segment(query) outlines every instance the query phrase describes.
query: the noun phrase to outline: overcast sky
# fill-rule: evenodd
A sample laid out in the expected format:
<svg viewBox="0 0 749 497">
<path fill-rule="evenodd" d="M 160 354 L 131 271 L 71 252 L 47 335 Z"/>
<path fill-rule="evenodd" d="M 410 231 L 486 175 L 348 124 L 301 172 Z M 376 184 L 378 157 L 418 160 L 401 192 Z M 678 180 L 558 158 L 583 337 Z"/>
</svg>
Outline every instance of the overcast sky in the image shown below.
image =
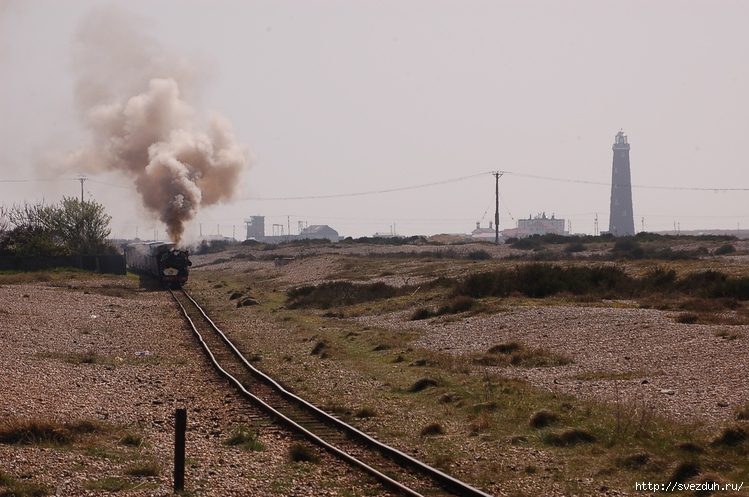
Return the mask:
<svg viewBox="0 0 749 497">
<path fill-rule="evenodd" d="M 244 239 L 244 218 L 264 214 L 268 233 L 276 223 L 297 234 L 299 222 L 329 225 L 343 235 L 362 236 L 394 230 L 403 235 L 470 232 L 479 220 L 485 228 L 494 217 L 494 170 L 508 171 L 501 179 L 501 228 L 514 227 L 517 219 L 544 212 L 570 221 L 572 232 L 592 234 L 597 214 L 601 231 L 608 228 L 613 140 L 620 128 L 629 136 L 636 231 L 749 228 L 749 170 L 746 157 L 749 132 L 749 1 L 441 1 L 437 0 L 257 1 L 128 1 L 113 2 L 109 9 L 133 25 L 132 31 L 160 46 L 159 57 L 188 62 L 194 70 L 191 88 L 180 88 L 201 119 L 211 111 L 227 118 L 251 165 L 242 175 L 239 195 L 233 202 L 201 209 L 187 228 L 188 237 L 219 233 Z M 0 202 L 5 204 L 80 195 L 80 183 L 70 179 L 87 170 L 52 170 L 49 164 L 91 144 L 93 131 L 85 126 L 75 100 L 81 27 L 106 4 L 100 1 L 0 1 L 0 181 Z M 146 211 L 131 178 L 116 172 L 89 175 L 84 195 L 103 204 L 112 216 L 113 236 L 145 238 L 165 229 Z M 122 81 L 133 83 L 129 63 L 122 62 Z M 401 188 L 440 183 L 406 191 Z M 400 190 L 357 196 L 349 194 Z M 115 53 L 107 63 L 119 64 Z"/>
</svg>

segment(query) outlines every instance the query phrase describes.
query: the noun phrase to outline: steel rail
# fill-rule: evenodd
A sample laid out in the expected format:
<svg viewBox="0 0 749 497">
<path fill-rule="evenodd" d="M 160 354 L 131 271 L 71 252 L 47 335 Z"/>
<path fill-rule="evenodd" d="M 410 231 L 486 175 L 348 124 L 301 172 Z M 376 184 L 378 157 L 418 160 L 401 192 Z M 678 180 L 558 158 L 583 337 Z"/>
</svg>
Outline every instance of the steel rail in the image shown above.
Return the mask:
<svg viewBox="0 0 749 497">
<path fill-rule="evenodd" d="M 269 385 L 287 400 L 295 403 L 313 412 L 319 420 L 344 432 L 350 437 L 377 449 L 382 454 L 399 464 L 419 471 L 423 474 L 432 478 L 446 489 L 462 497 L 493 497 L 487 494 L 408 455 L 375 439 L 363 432 L 320 409 L 316 406 L 288 391 L 272 378 L 254 367 L 207 315 L 202 308 L 183 288 L 182 293 L 189 299 L 233 353 L 255 377 Z"/>
<path fill-rule="evenodd" d="M 182 304 L 170 288 L 170 293 L 179 306 L 181 310 L 201 344 L 202 348 L 221 376 L 227 379 L 245 397 L 271 417 L 281 422 L 294 431 L 308 438 L 314 443 L 351 464 L 370 474 L 387 486 L 397 491 L 413 497 L 424 497 L 423 495 L 380 472 L 353 456 L 327 442 L 275 409 L 264 401 L 247 390 L 242 383 L 224 369 L 220 365 Z M 188 293 L 183 290 L 184 295 L 191 301 L 213 328 L 224 340 L 228 340 L 225 336 L 206 315 L 203 310 Z M 227 342 L 234 352 L 236 349 L 231 342 Z"/>
</svg>

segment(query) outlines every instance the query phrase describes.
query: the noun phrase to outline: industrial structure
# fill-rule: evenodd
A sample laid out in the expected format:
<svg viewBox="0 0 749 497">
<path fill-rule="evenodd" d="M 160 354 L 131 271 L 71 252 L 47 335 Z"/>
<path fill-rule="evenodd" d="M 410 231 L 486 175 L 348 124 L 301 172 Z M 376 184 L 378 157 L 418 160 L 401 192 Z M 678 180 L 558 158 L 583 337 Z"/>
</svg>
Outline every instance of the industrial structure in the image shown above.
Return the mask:
<svg viewBox="0 0 749 497">
<path fill-rule="evenodd" d="M 630 236 L 635 234 L 633 208 L 629 152 L 630 146 L 627 141 L 627 136 L 621 129 L 615 137 L 615 141 L 612 147 L 613 151 L 612 182 L 611 188 L 609 233 L 615 236 Z"/>
<path fill-rule="evenodd" d="M 245 221 L 246 227 L 246 240 L 254 240 L 265 243 L 279 243 L 296 240 L 305 239 L 327 239 L 333 242 L 338 242 L 341 238 L 338 232 L 327 225 L 313 225 L 302 228 L 302 224 L 300 222 L 300 231 L 298 235 L 284 234 L 283 225 L 273 224 L 273 235 L 269 236 L 265 236 L 265 216 L 252 216 Z"/>
</svg>

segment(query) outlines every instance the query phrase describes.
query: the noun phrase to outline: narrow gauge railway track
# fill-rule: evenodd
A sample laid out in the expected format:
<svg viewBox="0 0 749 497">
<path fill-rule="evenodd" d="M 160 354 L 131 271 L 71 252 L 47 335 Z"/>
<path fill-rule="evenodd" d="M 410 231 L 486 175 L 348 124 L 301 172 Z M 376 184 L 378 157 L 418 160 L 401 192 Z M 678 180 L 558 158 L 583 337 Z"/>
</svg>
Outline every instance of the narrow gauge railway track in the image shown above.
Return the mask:
<svg viewBox="0 0 749 497">
<path fill-rule="evenodd" d="M 391 490 L 410 496 L 428 496 L 451 495 L 477 497 L 489 497 L 489 495 L 374 439 L 353 427 L 326 413 L 317 407 L 289 392 L 274 380 L 255 368 L 206 314 L 194 299 L 184 290 L 170 291 L 201 343 L 206 354 L 220 374 L 227 379 L 257 408 L 263 412 L 266 416 L 338 457 L 370 474 Z"/>
</svg>

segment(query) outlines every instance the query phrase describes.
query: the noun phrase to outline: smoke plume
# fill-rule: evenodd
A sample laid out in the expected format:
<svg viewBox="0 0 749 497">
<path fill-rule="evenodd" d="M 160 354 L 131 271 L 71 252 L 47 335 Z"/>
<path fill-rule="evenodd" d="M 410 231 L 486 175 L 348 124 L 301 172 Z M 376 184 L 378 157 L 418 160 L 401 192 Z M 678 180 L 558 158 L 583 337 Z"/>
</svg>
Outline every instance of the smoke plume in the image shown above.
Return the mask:
<svg viewBox="0 0 749 497">
<path fill-rule="evenodd" d="M 78 49 L 74 57 L 76 76 L 76 104 L 83 123 L 92 133 L 92 144 L 70 155 L 64 165 L 66 169 L 95 174 L 106 171 L 119 171 L 132 179 L 145 207 L 167 226 L 167 232 L 172 241 L 179 244 L 187 222 L 194 218 L 200 208 L 232 200 L 238 193 L 238 185 L 244 172 L 249 166 L 247 148 L 236 143 L 229 121 L 216 114 L 209 115 L 206 122 L 190 103 L 196 101 L 206 73 L 202 65 L 167 51 L 142 31 L 143 21 L 111 7 L 94 11 L 83 21 L 78 33 Z"/>
</svg>

